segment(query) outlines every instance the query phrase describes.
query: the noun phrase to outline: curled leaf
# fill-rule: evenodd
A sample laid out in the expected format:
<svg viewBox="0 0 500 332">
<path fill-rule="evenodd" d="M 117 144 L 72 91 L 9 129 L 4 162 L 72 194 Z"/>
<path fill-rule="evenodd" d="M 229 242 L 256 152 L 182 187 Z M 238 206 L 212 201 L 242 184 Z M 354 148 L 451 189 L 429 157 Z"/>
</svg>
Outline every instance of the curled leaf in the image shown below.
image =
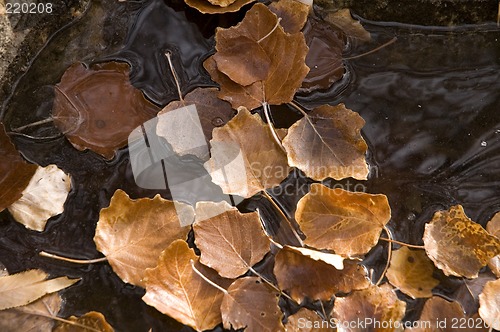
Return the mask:
<svg viewBox="0 0 500 332">
<path fill-rule="evenodd" d="M 454 301 L 450 302 L 438 296 L 434 296 L 426 301 L 418 322 L 415 323 L 415 327 L 407 330 L 414 332 L 424 332 L 437 331 L 452 332 L 457 330 L 451 322 L 455 321 L 459 322 L 461 319 L 465 319 L 465 315 L 461 306 L 459 303 Z M 443 322 L 448 322 L 444 324 Z"/>
<path fill-rule="evenodd" d="M 486 226 L 486 230 L 492 235 L 498 237 L 496 238 L 500 238 L 500 212 L 497 212 L 487 224 Z M 498 277 L 500 277 L 500 255 L 498 255 L 494 257 L 488 262 L 488 265 L 494 274 Z"/>
<path fill-rule="evenodd" d="M 202 13 L 207 14 L 218 14 L 234 12 L 238 11 L 245 5 L 255 1 L 256 0 L 236 0 L 230 4 L 224 7 L 211 3 L 206 0 L 185 0 L 185 3 L 189 6 L 196 9 Z"/>
<path fill-rule="evenodd" d="M 94 329 L 90 331 L 113 332 L 114 330 L 110 324 L 106 320 L 103 314 L 99 312 L 91 311 L 79 317 L 72 316 L 67 319 L 76 324 L 63 323 L 58 325 L 52 332 L 86 332 L 92 329 Z"/>
<path fill-rule="evenodd" d="M 437 211 L 430 222 L 426 224 L 423 239 L 427 254 L 438 268 L 440 268 L 446 275 L 461 276 L 469 278 L 477 278 L 479 270 L 489 262 L 489 260 L 500 253 L 500 240 L 490 234 L 480 225 L 474 222 L 466 216 L 462 205 L 451 206 L 448 211 Z"/>
<path fill-rule="evenodd" d="M 500 330 L 500 279 L 495 280 L 487 282 L 482 292 L 479 296 L 479 301 L 480 305 L 479 310 L 479 314 L 486 324 L 496 330 Z"/>
</svg>

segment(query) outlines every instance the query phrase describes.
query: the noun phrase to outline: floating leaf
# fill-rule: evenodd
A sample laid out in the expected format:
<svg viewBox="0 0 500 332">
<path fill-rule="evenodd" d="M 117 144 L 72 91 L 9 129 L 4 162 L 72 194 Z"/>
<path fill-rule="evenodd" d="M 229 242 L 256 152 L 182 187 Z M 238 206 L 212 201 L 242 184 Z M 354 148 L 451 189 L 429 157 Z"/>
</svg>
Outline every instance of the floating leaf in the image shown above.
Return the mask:
<svg viewBox="0 0 500 332">
<path fill-rule="evenodd" d="M 362 290 L 356 291 L 345 297 L 339 297 L 335 300 L 333 312 L 333 316 L 340 322 L 368 322 L 361 327 L 349 329 L 342 329 L 342 331 L 397 331 L 397 327 L 402 325 L 401 320 L 405 313 L 406 303 L 398 299 L 396 294 L 389 284 L 385 284 L 381 286 L 372 286 Z M 383 329 L 373 327 L 374 322 L 380 326 L 384 326 Z M 366 319 L 371 319 L 371 325 Z"/>
<path fill-rule="evenodd" d="M 222 276 L 228 278 L 236 278 L 248 271 L 250 267 L 262 260 L 265 255 L 270 249 L 270 242 L 262 229 L 258 212 L 241 214 L 237 209 L 233 209 L 211 218 L 198 222 L 193 225 L 196 246 L 200 249 L 201 253 L 200 262 L 216 270 Z"/>
<path fill-rule="evenodd" d="M 459 303 L 454 301 L 450 302 L 438 296 L 434 296 L 427 300 L 424 306 L 418 322 L 414 322 L 416 327 L 407 329 L 409 331 L 416 332 L 447 331 L 452 332 L 456 330 L 452 322 L 460 322 L 460 319 L 466 319 L 462 308 Z"/>
<path fill-rule="evenodd" d="M 370 33 L 364 29 L 360 22 L 352 18 L 351 14 L 349 9 L 342 9 L 335 12 L 328 14 L 325 18 L 325 20 L 335 26 L 345 34 L 349 38 L 357 39 L 366 42 L 371 40 Z"/>
<path fill-rule="evenodd" d="M 240 329 L 245 328 L 246 332 L 262 332 L 266 331 L 270 332 L 285 331 L 281 321 L 282 317 L 282 313 L 278 304 L 279 296 L 266 285 L 262 283 L 258 277 L 244 277 L 233 282 L 224 296 L 221 306 L 222 317 L 224 328 L 229 329 Z"/>
<path fill-rule="evenodd" d="M 390 262 L 390 266 L 386 274 L 388 279 L 391 284 L 398 288 L 404 293 L 414 298 L 432 297 L 432 289 L 439 284 L 438 280 L 432 277 L 434 266 L 425 253 L 425 252 L 418 250 L 411 250 L 404 246 L 399 249 L 392 252 L 392 257 Z"/>
<path fill-rule="evenodd" d="M 168 104 L 158 115 L 157 134 L 161 137 L 165 138 L 172 147 L 175 152 L 179 155 L 193 154 L 203 160 L 208 159 L 208 143 L 212 138 L 212 132 L 214 128 L 223 126 L 233 117 L 234 111 L 229 103 L 220 99 L 217 97 L 218 89 L 214 88 L 197 88 L 185 96 L 183 101 L 174 101 Z M 193 119 L 190 112 L 182 112 L 186 109 L 179 109 L 188 105 L 195 105 L 196 109 L 197 118 Z M 205 142 L 200 142 L 200 138 L 198 134 L 202 132 L 204 133 Z M 175 115 L 171 112 L 176 111 Z"/>
<path fill-rule="evenodd" d="M 74 147 L 80 150 L 90 149 L 108 159 L 113 158 L 117 149 L 121 148 L 127 145 L 129 134 L 138 126 L 155 116 L 159 109 L 145 98 L 141 91 L 133 87 L 129 80 L 129 65 L 125 63 L 110 62 L 92 65 L 89 69 L 81 63 L 76 63 L 69 67 L 61 78 L 61 82 L 56 85 L 54 104 L 52 111 L 55 125 L 63 132 Z"/>
<path fill-rule="evenodd" d="M 270 131 L 258 114 L 252 115 L 246 108 L 241 108 L 235 117 L 222 127 L 214 129 L 211 143 L 211 159 L 204 166 L 210 174 L 214 183 L 220 186 L 225 194 L 233 194 L 248 198 L 261 191 L 275 186 L 288 176 L 289 170 L 285 154 L 280 149 L 274 140 Z"/>
<path fill-rule="evenodd" d="M 3 124 L 0 121 L 0 156 L 3 156 L 0 160 L 0 211 L 5 209 L 21 197 L 23 190 L 27 187 L 38 166 L 31 164 L 29 164 L 21 157 L 5 131 Z"/>
<path fill-rule="evenodd" d="M 333 266 L 338 270 L 343 270 L 344 266 L 343 262 L 345 258 L 339 255 L 310 249 L 309 248 L 288 246 L 289 245 L 285 246 L 291 251 L 295 251 L 314 260 L 323 262 Z"/>
<path fill-rule="evenodd" d="M 492 235 L 498 238 L 500 238 L 500 212 L 497 212 L 487 224 L 486 226 L 486 230 Z M 496 276 L 500 278 L 500 255 L 498 255 L 494 257 L 488 262 L 488 265 L 492 271 Z"/>
<path fill-rule="evenodd" d="M 486 324 L 496 330 L 500 330 L 500 279 L 495 280 L 487 282 L 482 292 L 479 296 L 479 301 L 480 305 L 479 310 L 479 314 Z"/>
<path fill-rule="evenodd" d="M 246 75 L 241 78 L 237 71 L 233 72 L 232 78 L 221 72 L 221 65 L 228 65 L 225 61 L 220 62 L 215 55 L 205 61 L 204 65 L 214 81 L 220 84 L 221 90 L 219 94 L 220 98 L 228 101 L 236 110 L 239 106 L 244 106 L 249 109 L 253 109 L 261 105 L 265 102 L 269 104 L 281 104 L 291 101 L 296 91 L 300 86 L 309 69 L 305 64 L 307 49 L 302 33 L 287 34 L 279 24 L 276 15 L 269 10 L 264 4 L 257 3 L 247 13 L 243 21 L 236 26 L 226 29 L 218 29 L 216 33 L 216 48 L 219 53 L 224 51 L 219 45 L 231 45 L 232 52 L 237 49 L 238 45 L 233 45 L 228 42 L 236 38 L 245 37 L 260 45 L 271 61 L 266 77 L 245 86 L 239 84 L 235 81 L 248 81 L 248 73 L 258 73 L 252 77 L 261 77 L 259 64 L 252 61 L 248 62 L 240 71 Z M 241 46 L 243 51 L 246 43 Z"/>
<path fill-rule="evenodd" d="M 306 308 L 301 308 L 298 312 L 288 317 L 288 320 L 285 326 L 287 332 L 335 332 L 336 330 L 333 325 L 329 320 L 324 320 L 315 312 Z"/>
<path fill-rule="evenodd" d="M 274 13 L 281 19 L 280 23 L 286 33 L 290 33 L 291 34 L 299 32 L 304 26 L 307 20 L 308 15 L 311 8 L 312 3 L 309 5 L 297 0 L 278 0 L 280 1 L 273 2 L 269 5 L 269 9 Z"/>
<path fill-rule="evenodd" d="M 366 180 L 369 171 L 365 159 L 365 154 L 367 150 L 367 145 L 359 132 L 365 123 L 359 114 L 348 109 L 342 104 L 335 106 L 324 105 L 316 108 L 303 118 L 290 127 L 287 135 L 283 141 L 283 146 L 287 150 L 289 164 L 300 169 L 310 178 L 320 181 L 328 177 L 339 180 L 351 177 L 360 180 Z"/>
<path fill-rule="evenodd" d="M 64 211 L 64 204 L 71 188 L 71 178 L 55 165 L 49 165 L 46 167 L 39 167 L 31 179 L 28 185 L 22 193 L 22 197 L 9 207 L 9 211 L 17 221 L 24 225 L 29 229 L 39 231 L 43 231 L 47 222 L 50 217 L 60 214 Z"/>
<path fill-rule="evenodd" d="M 222 321 L 220 308 L 224 294 L 201 278 L 192 268 L 191 261 L 197 262 L 197 257 L 192 249 L 190 249 L 185 241 L 176 240 L 166 249 L 160 255 L 157 268 L 146 270 L 146 294 L 142 297 L 146 303 L 184 324 L 192 327 L 198 331 L 212 329 Z M 206 269 L 202 273 L 214 282 L 218 281 L 216 272 Z"/>
<path fill-rule="evenodd" d="M 352 261 L 345 261 L 343 270 L 338 270 L 333 266 L 322 261 L 318 261 L 313 259 L 287 247 L 285 247 L 276 254 L 274 272 L 280 289 L 287 291 L 294 300 L 301 303 L 306 297 L 313 300 L 319 300 L 326 301 L 330 300 L 332 296 L 338 293 L 347 293 L 355 289 L 362 289 L 368 287 L 369 282 L 365 268 Z"/>
<path fill-rule="evenodd" d="M 83 326 L 91 328 L 98 331 L 105 332 L 113 332 L 114 330 L 110 324 L 106 320 L 103 314 L 95 311 L 91 311 L 79 317 L 72 316 L 68 318 L 68 320 L 75 323 L 80 325 L 74 325 L 67 323 L 63 323 L 58 325 L 52 332 L 86 332 L 90 330 L 88 328 L 84 328 Z"/>
<path fill-rule="evenodd" d="M 438 268 L 440 268 L 446 275 L 461 276 L 469 278 L 477 278 L 479 270 L 489 262 L 489 260 L 500 253 L 500 240 L 490 234 L 480 225 L 472 221 L 466 216 L 462 206 L 457 205 L 452 207 L 447 211 L 437 211 L 430 222 L 426 224 L 423 239 L 427 254 Z"/>
<path fill-rule="evenodd" d="M 108 207 L 101 210 L 99 220 L 97 224 L 94 239 L 97 249 L 106 256 L 115 273 L 124 281 L 139 286 L 144 286 L 143 278 L 146 268 L 156 267 L 158 255 L 176 239 L 186 239 L 189 227 L 182 228 L 173 202 L 162 198 L 157 194 L 153 199 L 145 198 L 133 200 L 123 191 L 119 189 L 114 194 Z"/>
<path fill-rule="evenodd" d="M 55 292 L 70 286 L 81 279 L 70 279 L 66 277 L 62 277 L 45 280 L 48 276 L 43 270 L 29 270 L 29 271 L 21 272 L 16 274 L 0 277 L 0 310 L 26 305 L 38 299 L 47 294 Z"/>
<path fill-rule="evenodd" d="M 256 0 L 237 0 L 228 5 L 224 7 L 217 5 L 212 4 L 206 0 L 185 0 L 185 3 L 189 6 L 196 9 L 202 13 L 207 14 L 217 14 L 233 12 L 239 11 L 243 6 L 250 3 Z"/>
<path fill-rule="evenodd" d="M 331 189 L 318 183 L 312 183 L 310 191 L 298 203 L 295 217 L 302 231 L 306 236 L 305 243 L 313 248 L 334 250 L 335 253 L 346 257 L 351 257 L 366 254 L 378 241 L 381 231 L 390 219 L 392 213 L 386 196 L 346 191 L 342 189 Z"/>
</svg>

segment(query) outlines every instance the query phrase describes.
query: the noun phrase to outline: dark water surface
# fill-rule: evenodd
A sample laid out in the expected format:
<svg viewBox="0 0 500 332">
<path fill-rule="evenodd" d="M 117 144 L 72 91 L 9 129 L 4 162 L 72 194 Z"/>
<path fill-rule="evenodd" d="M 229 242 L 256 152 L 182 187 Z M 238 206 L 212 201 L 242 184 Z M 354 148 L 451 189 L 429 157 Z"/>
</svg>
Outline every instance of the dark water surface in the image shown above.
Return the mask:
<svg viewBox="0 0 500 332">
<path fill-rule="evenodd" d="M 372 33 L 373 41 L 370 45 L 354 45 L 346 56 L 363 53 L 397 36 L 397 42 L 376 53 L 348 61 L 348 72 L 343 81 L 329 90 L 297 97 L 299 103 L 310 108 L 325 103 L 335 104 L 342 101 L 367 121 L 362 133 L 369 145 L 369 161 L 372 167 L 371 178 L 366 182 L 349 180 L 327 182 L 330 185 L 388 195 L 392 211 L 392 220 L 389 225 L 398 240 L 420 245 L 425 224 L 436 210 L 462 203 L 468 216 L 483 225 L 500 209 L 500 31 L 495 24 L 454 28 L 423 27 L 365 22 L 365 27 Z M 106 0 L 93 2 L 81 19 L 54 36 L 32 65 L 4 106 L 2 119 L 10 129 L 48 117 L 52 104 L 53 88 L 66 68 L 75 61 L 94 62 L 112 59 L 126 61 L 132 65 L 131 81 L 151 100 L 162 107 L 177 96 L 164 54 L 171 51 L 184 94 L 196 87 L 214 85 L 200 65 L 213 49 L 213 33 L 216 26 L 229 26 L 239 21 L 242 14 L 204 16 L 178 2 L 168 4 L 160 0 L 122 4 Z M 32 268 L 40 268 L 52 274 L 83 278 L 81 282 L 63 292 L 66 303 L 62 315 L 80 315 L 92 310 L 102 312 L 117 331 L 183 331 L 191 331 L 140 301 L 144 291 L 122 282 L 107 264 L 76 265 L 38 257 L 38 252 L 43 250 L 77 258 L 100 258 L 92 239 L 100 209 L 107 206 L 115 189 L 122 188 L 133 197 L 153 196 L 158 192 L 139 189 L 133 181 L 127 149 L 123 149 L 114 160 L 107 162 L 93 152 L 77 152 L 62 136 L 46 139 L 34 139 L 17 135 L 12 137 L 26 159 L 41 165 L 54 163 L 72 176 L 73 186 L 63 214 L 51 219 L 43 233 L 29 231 L 14 221 L 7 211 L 0 212 L 0 261 L 13 273 Z M 287 195 L 279 195 L 275 198 L 291 216 L 298 199 L 306 192 L 310 181 L 294 171 L 282 187 L 292 188 Z M 278 216 L 268 203 L 253 197 L 240 205 L 243 210 L 260 209 L 265 220 L 279 231 Z M 366 264 L 380 274 L 386 259 L 386 244 L 379 244 L 369 253 Z M 461 291 L 462 280 L 437 275 L 444 281 L 436 291 L 453 298 Z M 272 108 L 278 125 L 289 125 L 301 116 L 283 105 Z M 58 135 L 51 123 L 27 132 L 30 136 L 43 137 Z M 409 304 L 407 319 L 417 319 L 423 301 L 412 301 L 401 295 Z M 169 197 L 168 191 L 160 192 L 165 197 Z"/>
</svg>

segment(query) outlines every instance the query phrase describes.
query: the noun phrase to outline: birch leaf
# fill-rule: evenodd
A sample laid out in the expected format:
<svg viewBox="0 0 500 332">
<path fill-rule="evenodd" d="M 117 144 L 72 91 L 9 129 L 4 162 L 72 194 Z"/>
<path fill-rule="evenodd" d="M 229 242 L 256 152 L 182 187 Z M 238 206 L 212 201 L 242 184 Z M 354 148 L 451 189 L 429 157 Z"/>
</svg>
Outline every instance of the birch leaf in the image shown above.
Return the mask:
<svg viewBox="0 0 500 332">
<path fill-rule="evenodd" d="M 486 230 L 492 235 L 498 238 L 500 238 L 500 212 L 497 212 L 487 224 L 486 226 Z M 494 257 L 488 262 L 488 265 L 492 271 L 496 276 L 500 278 L 500 255 L 498 255 Z"/>
<path fill-rule="evenodd" d="M 500 279 L 495 280 L 487 282 L 482 292 L 479 296 L 479 301 L 480 305 L 479 310 L 479 314 L 486 324 L 496 330 L 500 330 Z"/>
<path fill-rule="evenodd" d="M 103 314 L 95 311 L 91 311 L 79 317 L 72 316 L 68 318 L 68 320 L 80 325 L 74 325 L 66 323 L 59 324 L 52 332 L 87 332 L 91 330 L 86 327 L 91 328 L 97 331 L 106 332 L 113 332 L 114 330 L 110 324 L 106 320 Z"/>
</svg>

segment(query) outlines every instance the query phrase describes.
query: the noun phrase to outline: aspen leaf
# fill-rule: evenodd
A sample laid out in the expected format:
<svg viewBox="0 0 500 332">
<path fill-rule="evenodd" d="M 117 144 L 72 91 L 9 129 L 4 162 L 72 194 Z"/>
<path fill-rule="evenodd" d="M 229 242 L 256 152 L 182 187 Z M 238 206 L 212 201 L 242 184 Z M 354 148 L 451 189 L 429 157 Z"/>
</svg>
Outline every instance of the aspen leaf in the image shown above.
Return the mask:
<svg viewBox="0 0 500 332">
<path fill-rule="evenodd" d="M 421 314 L 418 324 L 414 324 L 421 327 L 409 328 L 408 331 L 417 332 L 445 331 L 450 332 L 456 331 L 451 322 L 455 320 L 460 322 L 460 319 L 465 319 L 465 315 L 461 306 L 459 303 L 454 301 L 450 302 L 438 296 L 433 296 L 426 301 Z M 439 322 L 443 322 L 446 320 L 447 322 L 445 326 L 443 323 L 439 326 L 436 324 Z"/>
<path fill-rule="evenodd" d="M 280 23 L 286 33 L 294 34 L 301 31 L 305 24 L 312 4 L 309 5 L 297 0 L 278 0 L 280 1 L 273 2 L 269 5 L 269 9 L 274 13 L 281 19 Z"/>
<path fill-rule="evenodd" d="M 482 292 L 479 296 L 479 301 L 480 305 L 479 310 L 479 314 L 486 324 L 496 330 L 500 330 L 500 279 L 495 280 L 487 282 Z"/>
<path fill-rule="evenodd" d="M 335 106 L 324 105 L 316 108 L 290 127 L 287 135 L 283 141 L 283 145 L 287 152 L 289 165 L 300 169 L 310 178 L 320 181 L 329 177 L 338 180 L 350 177 L 360 180 L 366 180 L 369 171 L 365 159 L 365 154 L 367 150 L 367 145 L 360 133 L 361 129 L 365 123 L 359 114 L 348 109 L 342 104 Z"/>
<path fill-rule="evenodd" d="M 278 304 L 279 298 L 276 293 L 272 291 L 268 285 L 262 283 L 258 277 L 246 277 L 235 280 L 231 285 L 224 296 L 221 306 L 222 317 L 224 328 L 228 329 L 232 328 L 237 329 L 245 328 L 245 332 L 271 332 L 284 331 L 284 327 L 281 322 L 282 318 L 282 313 Z"/>
<path fill-rule="evenodd" d="M 144 287 L 143 277 L 146 269 L 156 266 L 159 254 L 176 239 L 186 239 L 189 227 L 182 228 L 173 202 L 162 198 L 158 195 L 152 199 L 144 198 L 133 200 L 123 191 L 119 189 L 114 194 L 108 207 L 101 210 L 99 220 L 97 224 L 94 239 L 97 249 L 106 256 L 114 272 L 125 282 Z"/>
<path fill-rule="evenodd" d="M 202 279 L 192 268 L 191 261 L 197 262 L 197 257 L 192 249 L 190 249 L 185 241 L 176 240 L 160 254 L 158 264 L 155 268 L 146 270 L 146 293 L 143 297 L 144 302 L 182 323 L 190 326 L 199 331 L 211 329 L 222 322 L 220 307 L 223 299 L 223 293 Z M 213 281 L 219 283 L 215 272 L 207 269 L 202 273 Z M 199 263 L 196 268 L 200 269 Z"/>
<path fill-rule="evenodd" d="M 344 262 L 344 270 L 338 270 L 333 266 L 322 261 L 318 261 L 302 254 L 298 251 L 285 247 L 277 253 L 274 271 L 280 289 L 287 291 L 294 300 L 301 303 L 306 297 L 313 300 L 317 300 L 328 301 L 334 295 L 338 293 L 347 293 L 355 289 L 362 289 L 368 287 L 369 282 L 365 268 L 352 261 L 348 261 Z"/>
<path fill-rule="evenodd" d="M 288 176 L 289 168 L 285 155 L 274 140 L 270 131 L 258 114 L 252 115 L 246 108 L 240 108 L 237 115 L 222 127 L 213 129 L 213 138 L 210 142 L 211 146 L 211 159 L 204 166 L 210 174 L 214 183 L 220 186 L 225 194 L 233 194 L 248 198 L 263 190 L 276 186 Z"/>
<path fill-rule="evenodd" d="M 0 310 L 26 305 L 38 299 L 47 294 L 53 293 L 70 286 L 81 279 L 70 279 L 66 277 L 62 277 L 51 279 L 45 279 L 49 276 L 43 270 L 30 270 L 29 271 L 21 272 L 16 274 L 0 277 Z"/>
<path fill-rule="evenodd" d="M 80 325 L 74 325 L 67 323 L 63 323 L 58 325 L 52 332 L 86 332 L 90 330 L 84 327 L 88 327 L 98 331 L 105 332 L 113 332 L 114 330 L 110 324 L 106 320 L 103 314 L 95 311 L 91 311 L 79 317 L 72 316 L 68 318 L 68 320 L 75 323 Z"/>
<path fill-rule="evenodd" d="M 351 14 L 349 9 L 341 9 L 335 12 L 329 13 L 324 20 L 335 26 L 345 34 L 348 38 L 357 39 L 366 42 L 371 40 L 370 33 L 364 29 L 360 22 L 352 18 Z"/>
<path fill-rule="evenodd" d="M 497 212 L 487 224 L 486 226 L 486 230 L 492 235 L 498 238 L 500 238 L 500 212 Z M 488 265 L 492 271 L 496 276 L 500 278 L 500 255 L 498 255 L 494 257 L 488 262 Z"/>
<path fill-rule="evenodd" d="M 399 249 L 392 252 L 392 256 L 389 268 L 386 275 L 390 283 L 406 294 L 414 298 L 432 297 L 432 289 L 439 284 L 438 280 L 432 277 L 434 266 L 425 253 L 425 252 L 418 250 L 411 250 L 404 246 Z"/>
<path fill-rule="evenodd" d="M 390 219 L 391 212 L 386 195 L 376 195 L 358 192 L 349 192 L 342 189 L 331 189 L 318 183 L 312 183 L 310 191 L 298 203 L 295 217 L 302 231 L 306 235 L 305 244 L 315 248 L 333 250 L 336 254 L 348 257 L 366 254 L 378 241 L 381 231 Z"/>
<path fill-rule="evenodd" d="M 88 68 L 81 63 L 76 63 L 69 67 L 61 78 L 61 82 L 56 85 L 54 104 L 52 111 L 55 124 L 68 139 L 74 147 L 81 151 L 89 149 L 110 160 L 114 157 L 116 150 L 127 145 L 129 134 L 138 126 L 155 116 L 159 109 L 145 98 L 141 91 L 133 87 L 129 80 L 129 65 L 124 63 L 109 62 L 94 65 Z"/>
<path fill-rule="evenodd" d="M 286 332 L 335 332 L 336 330 L 329 321 L 324 320 L 315 312 L 306 308 L 301 308 L 298 312 L 288 317 L 288 321 L 285 325 Z"/>
<path fill-rule="evenodd" d="M 38 167 L 28 185 L 22 193 L 22 197 L 11 205 L 8 209 L 14 219 L 30 229 L 38 231 L 43 231 L 49 218 L 63 212 L 65 203 L 71 187 L 71 178 L 55 165 L 49 165 L 46 167 Z"/>
<path fill-rule="evenodd" d="M 448 211 L 437 211 L 430 222 L 425 225 L 425 229 L 423 237 L 424 244 L 427 254 L 437 267 L 441 269 L 446 275 L 461 276 L 469 278 L 477 278 L 479 270 L 489 262 L 489 260 L 500 253 L 500 240 L 490 234 L 480 225 L 474 222 L 467 217 L 461 205 L 451 206 Z"/>
<path fill-rule="evenodd" d="M 265 101 L 269 104 L 281 104 L 291 101 L 296 91 L 300 86 L 309 69 L 305 64 L 307 49 L 302 33 L 287 34 L 279 24 L 278 19 L 264 4 L 258 3 L 253 6 L 238 25 L 227 29 L 218 29 L 216 33 L 216 55 L 209 58 L 205 61 L 204 66 L 210 74 L 213 80 L 220 84 L 221 88 L 219 95 L 221 99 L 227 100 L 236 109 L 242 105 L 250 110 L 262 105 Z M 270 60 L 270 65 L 264 78 L 247 85 L 241 85 L 236 82 L 248 82 L 251 78 L 263 77 L 260 65 L 251 59 L 241 68 L 241 75 L 236 71 L 231 71 L 231 76 L 224 74 L 223 69 L 228 73 L 226 57 L 218 57 L 218 52 L 225 52 L 222 46 L 231 46 L 231 53 L 241 48 L 240 53 L 244 53 L 243 49 L 247 43 L 233 45 L 229 41 L 244 37 L 251 40 L 260 45 Z M 249 52 L 244 57 L 248 58 Z"/>
<path fill-rule="evenodd" d="M 37 166 L 32 164 L 28 164 L 20 155 L 8 136 L 2 123 L 0 121 L 0 154 L 2 157 L 0 160 L 0 211 L 2 211 L 20 198 L 24 189 L 26 188 L 37 168 Z"/>
<path fill-rule="evenodd" d="M 256 0 L 237 0 L 228 5 L 223 7 L 215 4 L 213 4 L 206 0 L 185 0 L 185 3 L 189 6 L 196 9 L 202 13 L 207 14 L 218 14 L 234 12 L 238 11 L 245 5 L 255 1 Z"/>
<path fill-rule="evenodd" d="M 230 278 L 236 278 L 248 271 L 250 267 L 262 260 L 265 255 L 270 249 L 270 242 L 262 229 L 258 212 L 241 214 L 236 208 L 211 218 L 197 222 L 193 226 L 196 246 L 200 249 L 201 253 L 200 261 L 201 263 L 214 269 L 223 277 Z"/>
<path fill-rule="evenodd" d="M 351 328 L 340 326 L 337 331 L 397 331 L 396 327 L 402 325 L 401 321 L 404 316 L 406 307 L 406 303 L 398 299 L 396 294 L 389 284 L 385 284 L 381 286 L 371 286 L 365 289 L 356 291 L 345 297 L 339 297 L 335 300 L 333 312 L 333 316 L 338 320 L 342 322 L 355 322 L 360 321 L 364 322 L 368 318 L 387 328 L 379 329 L 375 328 L 373 324 L 360 325 Z"/>
</svg>

